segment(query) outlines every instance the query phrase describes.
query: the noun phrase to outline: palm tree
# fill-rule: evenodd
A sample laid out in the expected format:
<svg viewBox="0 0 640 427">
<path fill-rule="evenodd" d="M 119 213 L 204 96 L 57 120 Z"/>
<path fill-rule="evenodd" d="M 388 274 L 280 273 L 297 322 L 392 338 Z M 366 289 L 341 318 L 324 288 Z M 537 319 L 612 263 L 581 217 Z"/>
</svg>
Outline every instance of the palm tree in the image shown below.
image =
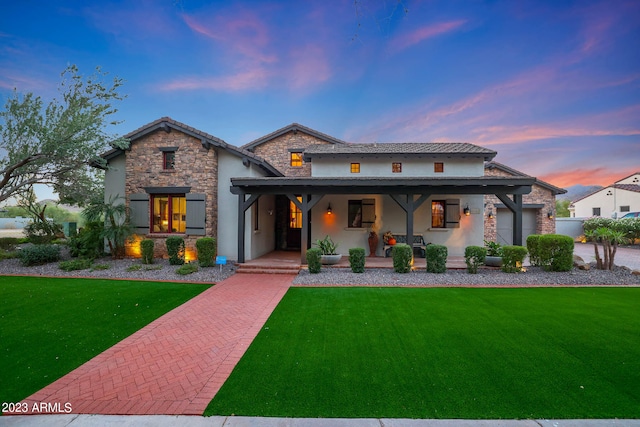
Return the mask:
<svg viewBox="0 0 640 427">
<path fill-rule="evenodd" d="M 125 243 L 127 238 L 133 234 L 129 216 L 130 213 L 128 207 L 123 203 L 117 201 L 123 197 L 117 196 L 110 196 L 109 200 L 105 203 L 104 198 L 95 197 L 90 203 L 81 213 L 89 221 L 104 221 L 104 230 L 101 237 L 106 240 L 113 258 L 122 258 L 125 254 Z"/>
</svg>

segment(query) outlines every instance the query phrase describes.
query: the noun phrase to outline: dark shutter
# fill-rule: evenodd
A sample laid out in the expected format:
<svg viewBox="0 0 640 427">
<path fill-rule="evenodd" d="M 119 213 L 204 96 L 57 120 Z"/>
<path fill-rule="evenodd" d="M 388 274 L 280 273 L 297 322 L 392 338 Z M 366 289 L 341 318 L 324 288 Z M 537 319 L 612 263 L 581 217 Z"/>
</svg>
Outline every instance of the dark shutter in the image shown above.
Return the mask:
<svg viewBox="0 0 640 427">
<path fill-rule="evenodd" d="M 362 228 L 370 228 L 374 224 L 376 219 L 375 212 L 375 199 L 362 199 Z"/>
<path fill-rule="evenodd" d="M 460 203 L 459 199 L 447 199 L 446 202 L 445 211 L 446 215 L 445 224 L 445 228 L 460 228 Z"/>
<path fill-rule="evenodd" d="M 206 194 L 188 193 L 186 195 L 186 235 L 206 235 L 206 228 L 205 230 L 206 222 Z"/>
<path fill-rule="evenodd" d="M 145 193 L 139 193 L 129 195 L 129 206 L 131 218 L 131 223 L 135 234 L 140 234 L 144 235 L 150 233 L 149 220 L 150 216 L 149 207 L 149 195 Z"/>
</svg>

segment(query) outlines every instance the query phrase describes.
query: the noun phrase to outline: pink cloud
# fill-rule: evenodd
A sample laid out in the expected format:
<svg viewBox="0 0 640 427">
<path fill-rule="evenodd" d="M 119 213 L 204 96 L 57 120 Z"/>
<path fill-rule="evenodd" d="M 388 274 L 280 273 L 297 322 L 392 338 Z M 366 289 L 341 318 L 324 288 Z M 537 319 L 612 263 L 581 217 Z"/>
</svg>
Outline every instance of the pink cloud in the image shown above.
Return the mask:
<svg viewBox="0 0 640 427">
<path fill-rule="evenodd" d="M 559 171 L 542 175 L 538 177 L 544 181 L 551 183 L 562 188 L 578 184 L 587 185 L 598 185 L 605 186 L 610 185 L 624 177 L 631 175 L 638 172 L 638 168 L 631 167 L 624 169 L 615 168 L 615 171 L 602 167 L 596 167 L 594 168 L 583 168 L 564 171 Z"/>
<path fill-rule="evenodd" d="M 187 90 L 196 90 L 203 89 L 214 90 L 224 92 L 238 92 L 255 89 L 260 89 L 266 87 L 269 79 L 269 73 L 260 67 L 235 74 L 224 76 L 202 77 L 190 77 L 178 79 L 167 83 L 162 84 L 157 88 L 164 91 Z"/>
<path fill-rule="evenodd" d="M 393 42 L 394 49 L 402 50 L 424 41 L 443 34 L 451 32 L 458 29 L 468 21 L 465 20 L 455 20 L 457 21 L 442 22 L 422 27 L 409 33 L 398 36 Z"/>
<path fill-rule="evenodd" d="M 289 84 L 291 88 L 295 90 L 308 88 L 324 82 L 330 78 L 332 74 L 324 49 L 317 45 L 310 45 L 300 48 L 296 48 L 291 55 L 291 59 L 290 80 Z"/>
</svg>

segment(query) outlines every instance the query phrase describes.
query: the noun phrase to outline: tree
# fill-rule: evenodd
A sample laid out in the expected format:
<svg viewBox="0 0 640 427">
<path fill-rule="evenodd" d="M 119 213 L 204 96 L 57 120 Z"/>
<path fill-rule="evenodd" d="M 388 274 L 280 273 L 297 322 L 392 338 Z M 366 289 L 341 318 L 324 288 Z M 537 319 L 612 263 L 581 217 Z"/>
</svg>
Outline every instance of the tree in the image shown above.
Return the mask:
<svg viewBox="0 0 640 427">
<path fill-rule="evenodd" d="M 105 202 L 103 194 L 98 194 L 92 198 L 88 206 L 82 211 L 82 215 L 90 222 L 96 222 L 100 221 L 104 222 L 104 226 L 101 237 L 106 240 L 110 250 L 111 255 L 115 259 L 124 257 L 126 240 L 132 235 L 133 229 L 130 224 L 129 215 L 129 210 L 124 203 L 119 202 L 120 196 L 111 196 L 109 200 Z"/>
<path fill-rule="evenodd" d="M 123 99 L 118 90 L 123 82 L 117 77 L 109 84 L 102 83 L 107 75 L 98 67 L 93 75 L 84 77 L 79 72 L 76 66 L 71 65 L 62 73 L 59 87 L 60 99 L 54 98 L 45 108 L 42 98 L 31 93 L 21 95 L 16 89 L 8 99 L 0 115 L 0 153 L 5 154 L 0 160 L 0 202 L 30 190 L 35 183 L 51 185 L 63 203 L 80 204 L 103 185 L 101 172 L 89 165 L 107 166 L 105 161 L 98 155 L 111 147 L 126 148 L 129 142 L 106 133 L 106 125 L 116 125 L 117 121 L 110 121 L 110 117 L 118 111 L 112 104 Z"/>
<path fill-rule="evenodd" d="M 556 217 L 561 218 L 566 218 L 570 217 L 570 215 L 569 206 L 571 202 L 568 200 L 556 200 Z"/>
</svg>

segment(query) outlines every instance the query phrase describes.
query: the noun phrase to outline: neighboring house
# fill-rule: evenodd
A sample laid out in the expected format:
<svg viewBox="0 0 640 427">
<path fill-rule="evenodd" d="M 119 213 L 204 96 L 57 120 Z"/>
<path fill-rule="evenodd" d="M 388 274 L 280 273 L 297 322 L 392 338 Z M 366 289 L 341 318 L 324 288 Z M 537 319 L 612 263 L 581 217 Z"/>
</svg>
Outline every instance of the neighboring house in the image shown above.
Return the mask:
<svg viewBox="0 0 640 427">
<path fill-rule="evenodd" d="M 166 255 L 164 240 L 169 235 L 182 235 L 192 251 L 196 239 L 204 235 L 218 238 L 218 253 L 240 262 L 256 258 L 276 249 L 299 250 L 303 259 L 312 242 L 329 234 L 339 245 L 339 253 L 347 254 L 351 247 L 368 247 L 367 239 L 372 228 L 377 230 L 381 240 L 385 231 L 411 236 L 422 236 L 425 242 L 447 245 L 450 255 L 462 255 L 467 245 L 482 245 L 485 238 L 495 235 L 491 230 L 492 219 L 487 219 L 489 203 L 496 214 L 511 216 L 511 242 L 523 244 L 523 219 L 531 209 L 536 210 L 536 232 L 554 232 L 554 227 L 541 220 L 549 208 L 553 212 L 555 194 L 562 190 L 496 163 L 484 164 L 495 158 L 495 151 L 467 143 L 401 143 L 351 144 L 297 124 L 292 124 L 240 147 L 233 146 L 215 137 L 168 118 L 162 118 L 127 135 L 131 142 L 129 150 L 113 150 L 103 156 L 108 162 L 105 181 L 105 198 L 121 195 L 131 209 L 134 226 L 141 237 L 157 239 L 157 255 Z M 132 245 L 127 253 L 136 255 L 137 245 Z M 381 241 L 375 253 L 384 255 Z"/>
<path fill-rule="evenodd" d="M 556 187 L 537 178 L 531 192 L 523 196 L 522 227 L 522 241 L 526 243 L 526 236 L 533 234 L 552 234 L 556 232 L 555 218 L 556 216 L 556 195 L 566 193 L 566 190 Z M 484 238 L 488 241 L 494 241 L 508 245 L 513 244 L 513 222 L 511 213 L 500 199 L 494 195 L 485 195 L 485 212 L 486 218 L 484 226 Z M 528 177 L 524 174 L 505 165 L 493 161 L 485 164 L 485 176 L 513 176 Z"/>
<path fill-rule="evenodd" d="M 640 171 L 617 181 L 613 184 L 589 194 L 579 199 L 572 201 L 569 209 L 571 217 L 582 218 L 595 216 L 616 218 L 624 216 L 628 212 L 635 212 L 640 211 Z"/>
</svg>

